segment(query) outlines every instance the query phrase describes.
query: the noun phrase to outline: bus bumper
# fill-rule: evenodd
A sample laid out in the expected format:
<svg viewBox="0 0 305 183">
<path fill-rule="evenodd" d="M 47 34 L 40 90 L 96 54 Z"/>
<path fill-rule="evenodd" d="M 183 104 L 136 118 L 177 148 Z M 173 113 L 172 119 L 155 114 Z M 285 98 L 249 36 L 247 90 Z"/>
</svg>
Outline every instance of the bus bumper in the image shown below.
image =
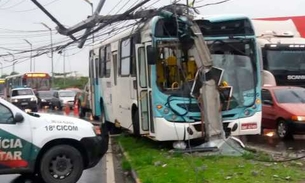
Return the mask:
<svg viewBox="0 0 305 183">
<path fill-rule="evenodd" d="M 201 131 L 202 126 L 200 121 L 198 122 L 180 123 L 167 121 L 166 119 L 162 118 L 156 118 L 155 121 L 155 133 L 150 135 L 155 137 L 153 138 L 158 141 L 176 141 L 194 139 L 202 137 L 202 129 Z"/>
<path fill-rule="evenodd" d="M 230 131 L 230 135 L 234 136 L 247 135 L 257 135 L 261 134 L 261 124 L 262 114 L 261 112 L 257 112 L 252 116 L 245 118 L 241 118 L 237 120 L 229 120 L 224 121 L 225 126 L 227 126 L 227 128 L 226 129 Z M 226 132 L 227 134 L 227 131 Z"/>
</svg>

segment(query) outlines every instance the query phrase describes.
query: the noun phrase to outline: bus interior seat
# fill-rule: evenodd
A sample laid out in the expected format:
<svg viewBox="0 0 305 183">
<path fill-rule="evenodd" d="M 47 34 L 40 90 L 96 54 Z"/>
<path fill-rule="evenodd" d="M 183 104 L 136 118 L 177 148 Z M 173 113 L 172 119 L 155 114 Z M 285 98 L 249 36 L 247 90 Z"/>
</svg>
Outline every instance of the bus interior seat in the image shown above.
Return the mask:
<svg viewBox="0 0 305 183">
<path fill-rule="evenodd" d="M 195 77 L 197 70 L 197 68 L 195 60 L 189 60 L 189 61 L 183 64 L 186 69 L 185 69 L 187 72 L 186 79 L 189 80 L 193 80 Z"/>
<path fill-rule="evenodd" d="M 163 86 L 166 80 L 165 78 L 164 65 L 164 60 L 160 59 L 159 58 L 156 65 L 157 67 L 157 82 L 159 86 Z"/>
<path fill-rule="evenodd" d="M 176 82 L 178 82 L 180 85 L 180 81 L 179 68 L 177 64 L 177 58 L 173 56 L 169 56 L 166 60 L 166 72 L 164 73 L 168 74 L 167 77 L 168 77 L 167 88 L 171 87 L 172 84 Z"/>
</svg>

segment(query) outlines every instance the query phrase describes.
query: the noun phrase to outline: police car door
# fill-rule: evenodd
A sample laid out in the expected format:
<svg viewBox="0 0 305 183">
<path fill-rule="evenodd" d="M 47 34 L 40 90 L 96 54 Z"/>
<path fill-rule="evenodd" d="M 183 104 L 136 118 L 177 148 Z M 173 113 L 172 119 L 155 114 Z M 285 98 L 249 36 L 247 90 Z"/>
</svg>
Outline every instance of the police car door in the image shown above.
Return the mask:
<svg viewBox="0 0 305 183">
<path fill-rule="evenodd" d="M 25 116 L 24 114 L 18 114 L 17 110 L 11 107 L 11 109 L 7 106 L 0 102 L 0 172 L 10 170 L 21 168 L 26 168 L 30 166 L 30 163 L 35 163 L 30 161 L 30 157 L 33 157 L 34 153 L 39 151 L 34 151 L 32 144 L 32 135 L 30 125 L 29 116 Z"/>
</svg>

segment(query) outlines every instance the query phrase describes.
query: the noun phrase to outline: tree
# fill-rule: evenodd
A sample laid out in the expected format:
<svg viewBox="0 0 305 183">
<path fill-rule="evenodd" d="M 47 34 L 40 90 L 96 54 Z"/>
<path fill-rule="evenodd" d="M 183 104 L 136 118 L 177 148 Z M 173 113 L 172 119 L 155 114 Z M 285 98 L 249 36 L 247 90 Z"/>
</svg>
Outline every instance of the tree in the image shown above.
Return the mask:
<svg viewBox="0 0 305 183">
<path fill-rule="evenodd" d="M 14 71 L 13 72 L 12 71 L 10 75 L 15 75 L 20 73 Z"/>
<path fill-rule="evenodd" d="M 4 78 L 10 75 L 7 74 L 3 74 L 2 73 L 1 78 Z"/>
</svg>

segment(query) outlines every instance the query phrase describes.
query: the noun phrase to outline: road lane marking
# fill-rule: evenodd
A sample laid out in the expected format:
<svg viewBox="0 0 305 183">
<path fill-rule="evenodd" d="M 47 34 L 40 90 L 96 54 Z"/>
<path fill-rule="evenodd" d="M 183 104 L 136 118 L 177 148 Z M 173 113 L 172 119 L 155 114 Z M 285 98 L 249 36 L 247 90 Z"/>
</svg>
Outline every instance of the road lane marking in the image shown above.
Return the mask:
<svg viewBox="0 0 305 183">
<path fill-rule="evenodd" d="M 106 182 L 109 183 L 115 183 L 114 168 L 113 160 L 112 145 L 112 141 L 110 137 L 109 140 L 108 150 L 106 154 L 106 172 L 107 178 Z"/>
</svg>

